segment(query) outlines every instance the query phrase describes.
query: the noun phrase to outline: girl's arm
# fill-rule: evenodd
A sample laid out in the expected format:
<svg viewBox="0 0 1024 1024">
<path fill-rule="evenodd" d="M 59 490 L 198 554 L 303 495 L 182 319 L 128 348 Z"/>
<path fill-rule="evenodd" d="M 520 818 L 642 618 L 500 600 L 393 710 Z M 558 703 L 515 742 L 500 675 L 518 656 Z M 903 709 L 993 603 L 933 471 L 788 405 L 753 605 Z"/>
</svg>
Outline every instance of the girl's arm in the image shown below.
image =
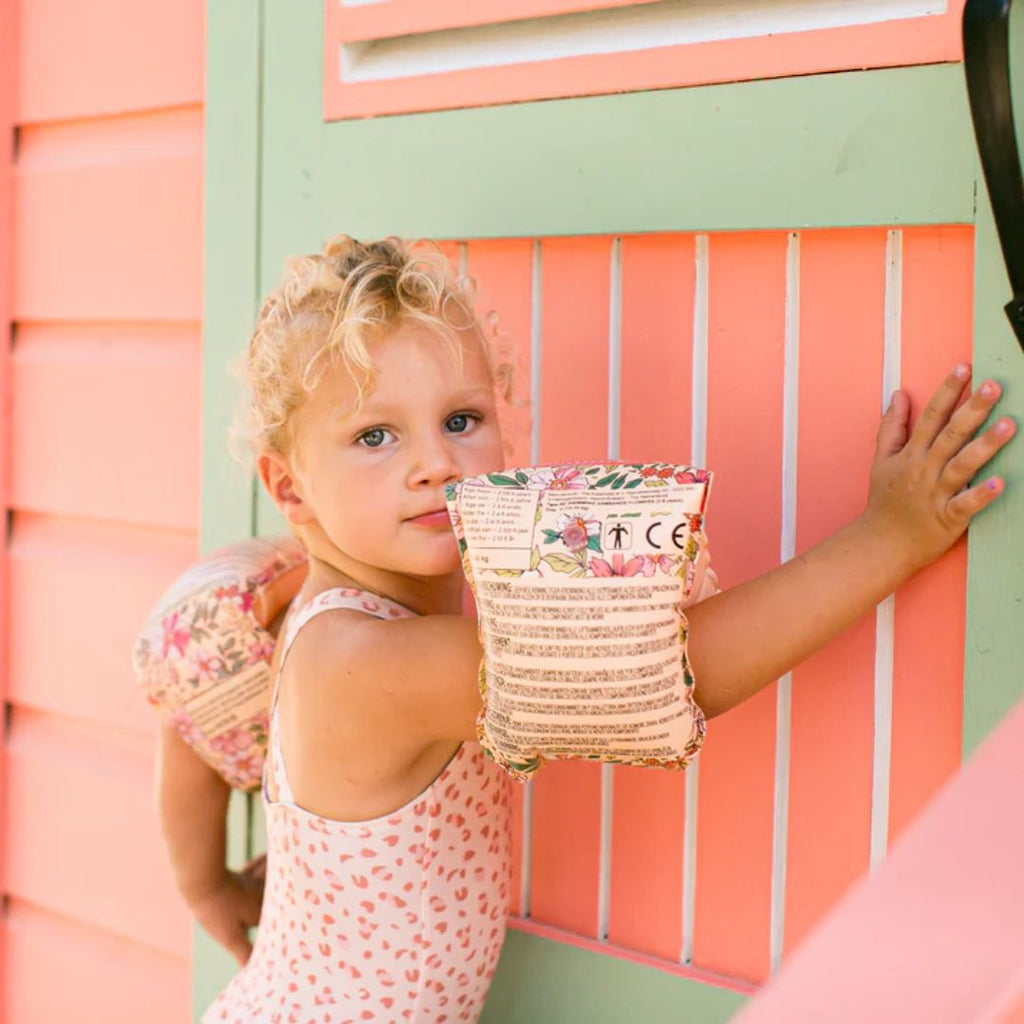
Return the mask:
<svg viewBox="0 0 1024 1024">
<path fill-rule="evenodd" d="M 158 748 L 157 773 L 157 803 L 162 830 L 177 886 L 198 922 L 244 966 L 251 951 L 247 930 L 257 924 L 262 900 L 262 884 L 258 867 L 252 865 L 239 873 L 229 871 L 226 866 L 226 815 L 230 793 L 229 785 L 183 741 L 174 726 L 161 725 Z"/>
<path fill-rule="evenodd" d="M 1001 493 L 1004 483 L 996 477 L 968 489 L 969 480 L 1012 438 L 1016 426 L 1006 417 L 975 438 L 999 398 L 999 385 L 989 382 L 957 410 L 970 370 L 965 367 L 950 375 L 933 397 L 908 438 L 909 397 L 898 391 L 880 426 L 866 512 L 821 543 L 773 571 L 688 608 L 690 656 L 696 680 L 696 700 L 708 716 L 720 714 L 759 691 L 842 632 L 918 570 L 941 555 L 962 535 L 971 519 Z M 433 616 L 385 623 L 361 617 L 310 624 L 309 629 L 320 633 L 319 642 L 291 657 L 308 661 L 297 675 L 319 673 L 320 684 L 304 693 L 305 707 L 295 732 L 319 746 L 337 748 L 346 720 L 371 736 L 401 736 L 414 750 L 441 739 L 472 739 L 479 700 L 476 677 L 481 655 L 474 622 L 458 616 Z M 339 744 L 350 749 L 358 738 L 347 734 Z"/>
<path fill-rule="evenodd" d="M 909 398 L 898 391 L 881 424 L 871 473 L 868 505 L 861 517 L 781 567 L 688 609 L 690 656 L 696 681 L 695 699 L 709 717 L 727 711 L 794 667 L 865 614 L 918 570 L 946 551 L 966 529 L 970 519 L 1000 495 L 1004 482 L 994 477 L 968 489 L 969 480 L 1014 436 L 1014 421 L 1004 418 L 977 438 L 973 437 L 998 401 L 999 387 L 989 381 L 957 410 L 956 405 L 970 376 L 968 368 L 959 368 L 941 385 L 908 437 Z"/>
</svg>

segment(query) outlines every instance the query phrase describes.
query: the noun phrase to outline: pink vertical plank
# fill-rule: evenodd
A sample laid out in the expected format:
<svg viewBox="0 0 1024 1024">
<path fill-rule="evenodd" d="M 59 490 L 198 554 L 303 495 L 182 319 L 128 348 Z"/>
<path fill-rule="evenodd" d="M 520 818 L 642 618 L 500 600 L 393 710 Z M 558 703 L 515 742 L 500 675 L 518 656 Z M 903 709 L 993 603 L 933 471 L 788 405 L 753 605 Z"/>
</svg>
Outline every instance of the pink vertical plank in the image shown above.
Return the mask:
<svg viewBox="0 0 1024 1024">
<path fill-rule="evenodd" d="M 603 458 L 607 448 L 609 279 L 610 241 L 605 238 L 544 241 L 542 252 L 543 270 L 542 361 L 540 456 L 544 462 Z M 597 934 L 600 839 L 600 769 L 596 764 L 565 762 L 546 765 L 535 781 L 532 847 L 532 916 L 545 923 L 590 936 Z"/>
<path fill-rule="evenodd" d="M 531 457 L 531 409 L 530 405 L 532 282 L 532 240 L 516 239 L 495 241 L 473 241 L 468 244 L 467 270 L 477 287 L 477 310 L 487 334 L 496 363 L 511 368 L 511 390 L 508 403 L 499 410 L 508 466 L 528 465 Z"/>
<path fill-rule="evenodd" d="M 477 312 L 485 328 L 496 362 L 512 364 L 511 394 L 508 403 L 499 409 L 508 465 L 527 465 L 530 460 L 530 379 L 532 288 L 532 242 L 528 240 L 470 241 L 467 253 L 467 271 L 477 284 Z M 523 911 L 520 902 L 522 870 L 523 787 L 516 784 L 513 788 L 511 820 L 513 867 L 510 913 L 518 915 Z"/>
<path fill-rule="evenodd" d="M 541 459 L 546 462 L 604 459 L 607 449 L 609 284 L 610 276 L 610 240 L 606 238 L 545 240 L 542 247 L 543 285 L 541 411 Z"/>
<path fill-rule="evenodd" d="M 689 235 L 627 237 L 622 243 L 621 409 L 620 440 L 621 457 L 628 461 L 688 461 L 690 456 L 691 382 L 694 279 L 694 241 Z M 609 936 L 611 943 L 677 961 L 681 946 L 682 871 L 685 800 L 685 775 L 638 768 L 614 769 Z M 659 894 L 652 902 L 650 892 Z"/>
<path fill-rule="evenodd" d="M 11 373 L 10 354 L 12 339 L 14 255 L 13 237 L 15 135 L 20 2 L 16 0 L 0 0 L 0 24 L 7 27 L 0 35 L 0 416 L 0 513 L 6 519 L 10 505 Z M 0 549 L 0 708 L 7 708 L 9 681 L 9 566 L 6 542 Z M 7 793 L 9 788 L 7 738 L 5 732 L 0 743 L 0 900 L 6 900 L 8 891 L 7 865 L 8 829 Z M 0 918 L 0 993 L 8 990 L 10 964 L 7 920 Z M 0 1001 L 0 1019 L 4 1017 L 5 1006 Z"/>
<path fill-rule="evenodd" d="M 963 660 L 966 607 L 966 543 L 961 541 L 949 554 L 913 578 L 896 596 L 889 835 L 892 840 L 955 772 L 960 764 L 963 703 Z M 969 361 L 972 331 L 973 231 L 968 226 L 905 230 L 903 248 L 902 386 L 911 393 L 915 417 L 940 381 L 958 361 Z"/>
<path fill-rule="evenodd" d="M 797 551 L 805 550 L 857 515 L 863 508 L 880 409 L 884 328 L 885 232 L 878 230 L 827 231 L 804 233 L 801 243 L 800 356 L 797 521 Z M 873 612 L 793 672 L 787 880 L 785 914 L 785 949 L 790 952 L 868 866 L 871 806 L 875 616 Z"/>
<path fill-rule="evenodd" d="M 708 519 L 713 561 L 723 586 L 731 586 L 776 567 L 780 551 L 787 236 L 773 233 L 712 236 L 709 248 L 708 465 L 716 472 Z M 775 685 L 710 724 L 708 738 L 700 760 L 696 898 L 693 952 L 695 965 L 736 977 L 762 982 L 768 976 L 773 824 L 776 689 Z"/>
</svg>

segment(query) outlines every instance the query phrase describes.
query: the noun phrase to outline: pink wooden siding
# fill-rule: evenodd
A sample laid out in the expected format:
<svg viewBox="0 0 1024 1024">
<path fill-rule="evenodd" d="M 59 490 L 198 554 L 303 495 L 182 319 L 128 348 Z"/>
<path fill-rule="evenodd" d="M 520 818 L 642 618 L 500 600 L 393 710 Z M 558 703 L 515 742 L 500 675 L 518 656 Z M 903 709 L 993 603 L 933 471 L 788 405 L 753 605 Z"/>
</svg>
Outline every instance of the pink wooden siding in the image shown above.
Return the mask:
<svg viewBox="0 0 1024 1024">
<path fill-rule="evenodd" d="M 718 472 L 708 518 L 715 565 L 725 586 L 742 582 L 815 542 L 861 511 L 886 381 L 909 389 L 917 408 L 943 373 L 970 353 L 973 231 L 958 227 L 871 229 L 468 242 L 449 253 L 483 283 L 482 308 L 496 308 L 523 361 L 521 377 L 538 368 L 532 430 L 521 409 L 513 409 L 511 463 L 525 464 L 535 446 L 542 462 L 618 455 L 625 459 L 698 459 Z M 738 986 L 762 983 L 869 866 L 873 845 L 899 833 L 959 767 L 962 708 L 962 651 L 966 565 L 962 544 L 896 595 L 891 628 L 873 614 L 778 684 L 713 723 L 695 777 L 577 763 L 549 765 L 518 799 L 516 906 L 522 928 L 702 977 L 719 976 Z M 892 741 L 885 745 L 876 698 L 891 677 Z M 936 630 L 952 639 L 937 649 Z"/>
<path fill-rule="evenodd" d="M 199 515 L 203 4 L 168 4 L 154 0 L 99 0 L 86 6 L 34 0 L 21 4 L 16 53 L 18 149 L 13 181 L 15 264 L 0 280 L 13 279 L 13 343 L 0 368 L 13 397 L 9 423 L 10 487 L 2 489 L 12 524 L 7 556 L 11 588 L 10 647 L 1 686 L 11 704 L 5 755 L 7 818 L 0 817 L 9 912 L 4 925 L 0 1020 L 181 1021 L 189 1014 L 189 920 L 172 886 L 154 815 L 152 757 L 156 721 L 134 686 L 128 653 L 142 614 L 173 574 L 197 555 Z"/>
</svg>

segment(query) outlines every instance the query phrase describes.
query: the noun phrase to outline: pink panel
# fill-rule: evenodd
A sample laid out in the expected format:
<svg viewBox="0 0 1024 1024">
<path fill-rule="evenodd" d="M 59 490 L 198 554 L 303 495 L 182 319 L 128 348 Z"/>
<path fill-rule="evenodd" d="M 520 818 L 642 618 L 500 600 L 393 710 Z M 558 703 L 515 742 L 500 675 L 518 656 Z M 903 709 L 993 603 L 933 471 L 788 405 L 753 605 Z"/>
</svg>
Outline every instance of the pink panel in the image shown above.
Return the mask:
<svg viewBox="0 0 1024 1024">
<path fill-rule="evenodd" d="M 622 240 L 622 283 L 620 456 L 627 461 L 658 460 L 686 462 L 690 461 L 691 391 L 694 285 L 694 242 L 692 236 L 669 235 L 628 237 Z"/>
<path fill-rule="evenodd" d="M 512 365 L 512 399 L 500 412 L 508 466 L 528 466 L 531 456 L 530 436 L 532 417 L 530 402 L 531 370 L 532 240 L 518 240 L 474 241 L 468 244 L 467 269 L 477 286 L 477 310 L 488 333 L 497 363 Z"/>
<path fill-rule="evenodd" d="M 16 243 L 19 253 L 15 283 L 15 310 L 18 320 L 88 319 L 197 321 L 201 317 L 202 159 L 201 111 L 197 108 L 94 122 L 21 130 L 15 212 Z"/>
<path fill-rule="evenodd" d="M 8 741 L 10 837 L 8 883 L 13 896 L 175 956 L 187 957 L 190 943 L 190 917 L 173 886 L 153 807 L 152 740 L 15 708 Z"/>
<path fill-rule="evenodd" d="M 890 837 L 895 837 L 957 769 L 961 760 L 963 700 L 963 655 L 965 638 L 967 549 L 964 541 L 945 557 L 916 576 L 897 594 L 890 805 Z M 911 393 L 916 416 L 936 386 L 957 362 L 970 360 L 972 331 L 973 231 L 967 226 L 905 230 L 903 248 L 902 386 Z"/>
<path fill-rule="evenodd" d="M 477 310 L 486 329 L 498 363 L 511 363 L 513 372 L 511 401 L 499 410 L 508 466 L 522 466 L 530 463 L 530 368 L 532 289 L 532 242 L 528 240 L 503 241 L 472 241 L 467 248 L 467 272 L 476 280 L 478 301 Z M 513 873 L 510 911 L 514 915 L 520 914 L 522 829 L 523 786 L 515 785 L 512 796 L 512 827 Z"/>
<path fill-rule="evenodd" d="M 717 473 L 708 513 L 714 565 L 725 588 L 775 568 L 780 552 L 786 273 L 786 235 L 774 234 L 713 235 L 709 244 L 708 465 Z M 774 686 L 710 724 L 708 741 L 701 756 L 697 860 L 697 880 L 694 963 L 731 976 L 760 981 L 768 976 L 776 690 Z"/>
<path fill-rule="evenodd" d="M 694 246 L 692 237 L 675 235 L 626 238 L 622 243 L 621 412 L 620 446 L 623 459 L 689 462 L 694 275 Z M 680 773 L 665 773 L 635 768 L 616 768 L 614 774 L 611 856 L 610 942 L 676 961 L 681 952 L 682 860 L 685 777 Z"/>
<path fill-rule="evenodd" d="M 19 508 L 192 529 L 199 518 L 199 339 L 196 327 L 93 325 L 71 327 L 20 327 L 12 360 L 15 398 L 13 425 L 13 502 Z"/>
<path fill-rule="evenodd" d="M 600 830 L 600 765 L 570 760 L 546 765 L 534 782 L 533 827 L 531 853 L 531 917 L 546 924 L 592 937 L 597 937 Z"/>
<path fill-rule="evenodd" d="M 608 239 L 545 240 L 542 251 L 543 275 L 541 454 L 542 462 L 603 458 L 607 448 L 608 383 L 607 379 L 610 243 Z M 587 935 L 596 935 L 597 923 L 600 819 L 600 771 L 597 765 L 577 762 L 548 764 L 536 778 L 532 854 L 532 913 L 538 920 Z"/>
<path fill-rule="evenodd" d="M 110 1024 L 114 1022 L 145 1021 L 149 1024 L 177 1024 L 190 1019 L 190 986 L 189 965 L 185 954 L 173 956 L 96 929 L 89 928 L 15 899 L 8 908 L 7 920 L 9 968 L 8 982 L 0 992 L 0 1019 L 11 1022 L 48 1022 L 73 1021 L 77 1024 Z"/>
<path fill-rule="evenodd" d="M 328 120 L 637 90 L 690 86 L 860 69 L 956 61 L 961 59 L 960 20 L 964 0 L 950 0 L 945 11 L 924 16 L 896 19 L 880 23 L 674 45 L 620 53 L 604 53 L 364 81 L 341 81 L 338 75 L 340 36 L 336 19 L 325 22 L 324 47 L 324 116 Z"/>
<path fill-rule="evenodd" d="M 863 881 L 793 956 L 773 983 L 734 1019 L 734 1024 L 788 1024 L 826 1020 L 831 1024 L 863 1024 L 866 1020 L 939 1024 L 1008 1024 L 1017 1021 L 1024 984 L 1021 955 L 1024 948 L 1024 882 L 1020 853 L 1024 846 L 1024 816 L 1014 812 L 1024 805 L 1024 705 L 1019 703 L 961 772 L 903 833 L 884 865 Z"/>
<path fill-rule="evenodd" d="M 863 507 L 881 404 L 886 236 L 882 230 L 807 232 L 801 241 L 800 364 L 797 549 L 803 551 L 858 514 Z M 785 948 L 790 951 L 869 864 L 875 615 L 871 614 L 793 672 L 793 689 Z"/>
<path fill-rule="evenodd" d="M 610 240 L 605 238 L 545 239 L 542 248 L 543 283 L 541 409 L 541 459 L 545 462 L 595 460 L 606 458 L 607 448 L 610 257 Z"/>
<path fill-rule="evenodd" d="M 167 3 L 162 0 L 99 0 L 69 4 L 61 0 L 36 0 L 21 4 L 19 121 L 26 123 L 201 102 L 203 95 L 204 51 L 203 5 L 195 0 L 184 3 Z"/>
<path fill-rule="evenodd" d="M 11 383 L 10 378 L 10 332 L 13 318 L 12 285 L 16 259 L 13 244 L 13 171 L 15 142 L 17 74 L 17 36 L 20 0 L 0 0 L 0 23 L 8 28 L 0 34 L 0 338 L 4 339 L 0 347 L 0 438 L 8 438 L 10 434 Z M 7 544 L 0 546 L 0 706 L 6 706 L 8 686 L 9 584 Z M 0 742 L 0 885 L 0 895 L 6 892 L 7 780 L 8 771 L 6 751 Z M 9 460 L 9 442 L 0 440 L 0 512 L 6 514 L 10 499 Z M 0 920 L 0 994 L 7 990 L 10 976 L 7 920 Z M 0 1020 L 5 1019 L 2 998 L 0 996 Z"/>
<path fill-rule="evenodd" d="M 137 687 L 131 669 L 130 652 L 143 617 L 172 579 L 199 556 L 195 535 L 158 533 L 115 524 L 38 518 L 16 514 L 10 547 L 12 595 L 10 699 L 15 703 L 99 724 L 155 735 L 157 717 Z"/>
</svg>

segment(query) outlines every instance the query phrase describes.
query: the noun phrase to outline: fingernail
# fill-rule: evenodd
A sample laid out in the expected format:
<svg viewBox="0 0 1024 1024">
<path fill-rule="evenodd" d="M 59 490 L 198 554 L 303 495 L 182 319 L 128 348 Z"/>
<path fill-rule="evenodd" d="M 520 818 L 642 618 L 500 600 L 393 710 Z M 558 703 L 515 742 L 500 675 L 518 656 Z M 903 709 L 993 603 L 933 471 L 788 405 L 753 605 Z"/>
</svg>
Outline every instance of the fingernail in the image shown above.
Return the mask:
<svg viewBox="0 0 1024 1024">
<path fill-rule="evenodd" d="M 999 486 L 999 479 L 995 477 L 987 479 L 985 487 L 990 491 L 994 491 L 998 490 Z"/>
<path fill-rule="evenodd" d="M 1001 435 L 1006 435 L 1011 433 L 1015 427 L 1015 421 L 1007 417 L 998 421 L 995 428 L 997 433 Z"/>
<path fill-rule="evenodd" d="M 997 396 L 999 392 L 998 386 L 995 382 L 987 381 L 980 387 L 981 394 L 986 398 L 993 398 Z"/>
<path fill-rule="evenodd" d="M 970 373 L 970 369 L 969 365 L 965 363 L 958 364 L 953 372 L 956 378 L 963 380 L 967 379 Z"/>
</svg>

